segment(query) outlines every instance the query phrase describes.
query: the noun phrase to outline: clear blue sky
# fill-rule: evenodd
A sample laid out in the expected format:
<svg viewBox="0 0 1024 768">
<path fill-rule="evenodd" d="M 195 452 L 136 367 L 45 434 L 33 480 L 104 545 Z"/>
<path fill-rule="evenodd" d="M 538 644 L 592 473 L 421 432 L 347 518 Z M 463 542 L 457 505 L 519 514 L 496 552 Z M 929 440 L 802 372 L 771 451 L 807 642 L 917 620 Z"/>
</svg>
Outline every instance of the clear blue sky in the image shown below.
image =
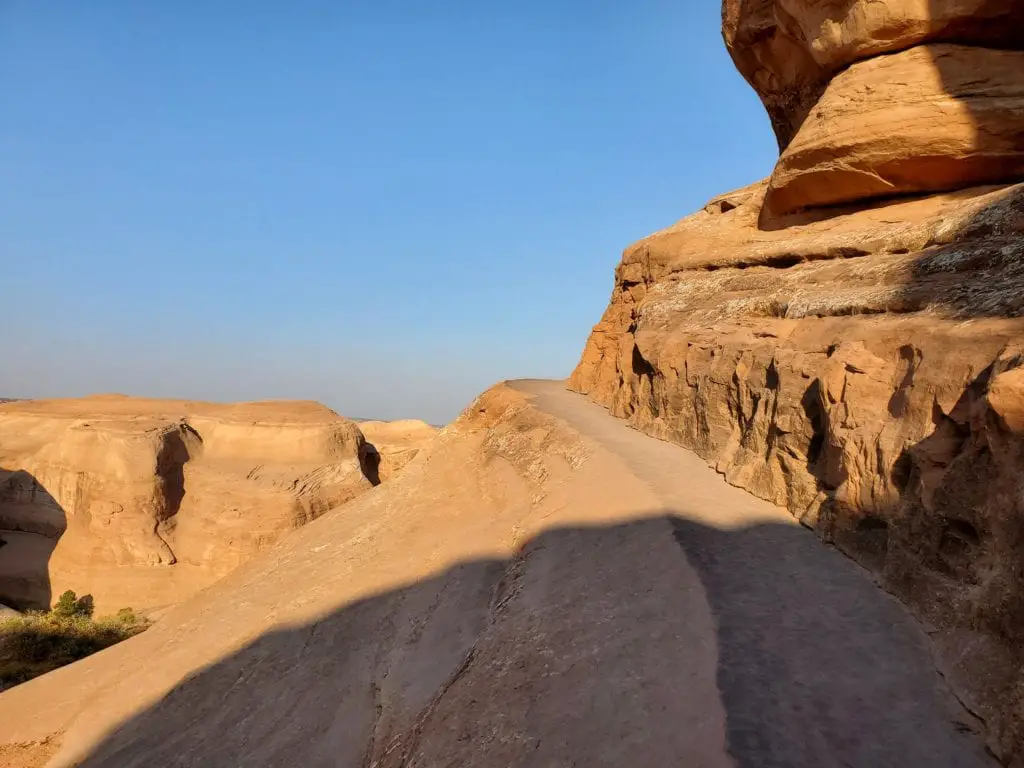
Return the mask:
<svg viewBox="0 0 1024 768">
<path fill-rule="evenodd" d="M 609 299 L 615 265 L 624 246 L 700 207 L 708 197 L 767 175 L 776 156 L 774 137 L 758 101 L 734 70 L 719 36 L 719 2 L 658 1 L 354 2 L 3 0 L 0 4 L 0 256 L 3 269 L 1 396 L 66 396 L 105 392 L 212 399 L 312 398 L 352 416 L 449 420 L 491 383 L 506 377 L 566 377 Z"/>
</svg>

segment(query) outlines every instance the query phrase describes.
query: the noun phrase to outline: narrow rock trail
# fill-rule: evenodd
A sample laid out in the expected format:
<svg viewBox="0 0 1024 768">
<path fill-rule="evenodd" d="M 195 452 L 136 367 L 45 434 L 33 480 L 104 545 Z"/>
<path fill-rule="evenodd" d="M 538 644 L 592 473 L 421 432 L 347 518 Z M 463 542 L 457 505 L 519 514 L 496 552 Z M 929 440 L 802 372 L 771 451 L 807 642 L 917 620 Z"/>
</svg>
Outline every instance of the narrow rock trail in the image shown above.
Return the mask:
<svg viewBox="0 0 1024 768">
<path fill-rule="evenodd" d="M 791 768 L 908 766 L 959 767 L 994 765 L 977 733 L 979 726 L 949 691 L 935 665 L 926 634 L 902 606 L 873 583 L 867 573 L 796 524 L 786 512 L 729 485 L 696 454 L 637 432 L 583 396 L 566 391 L 562 382 L 526 380 L 509 383 L 530 397 L 535 407 L 563 421 L 616 456 L 663 501 L 666 514 L 665 537 L 672 537 L 689 566 L 674 573 L 694 575 L 700 584 L 679 583 L 680 605 L 706 633 L 684 658 L 662 660 L 667 665 L 689 665 L 695 691 L 702 688 L 709 656 L 715 655 L 715 678 L 725 716 L 726 752 L 704 751 L 699 764 Z M 711 728 L 716 702 L 705 702 L 705 718 L 677 723 L 697 744 L 702 724 Z M 702 617 L 695 591 L 701 593 L 710 609 L 711 622 Z"/>
</svg>

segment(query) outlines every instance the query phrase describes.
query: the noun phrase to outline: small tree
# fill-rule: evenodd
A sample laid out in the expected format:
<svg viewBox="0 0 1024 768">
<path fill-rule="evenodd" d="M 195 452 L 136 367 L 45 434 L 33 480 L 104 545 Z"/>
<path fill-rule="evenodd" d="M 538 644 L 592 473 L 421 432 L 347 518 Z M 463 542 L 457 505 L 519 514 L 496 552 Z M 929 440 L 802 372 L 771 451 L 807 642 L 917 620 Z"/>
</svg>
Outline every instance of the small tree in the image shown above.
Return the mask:
<svg viewBox="0 0 1024 768">
<path fill-rule="evenodd" d="M 61 594 L 56 604 L 52 610 L 52 613 L 59 617 L 68 618 L 72 617 L 77 614 L 78 600 L 76 593 L 72 590 L 68 590 Z"/>
<path fill-rule="evenodd" d="M 73 590 L 68 590 L 62 593 L 52 611 L 55 616 L 63 618 L 71 618 L 76 617 L 89 618 L 93 615 L 94 609 L 94 600 L 92 596 L 87 594 L 79 599 Z"/>
</svg>

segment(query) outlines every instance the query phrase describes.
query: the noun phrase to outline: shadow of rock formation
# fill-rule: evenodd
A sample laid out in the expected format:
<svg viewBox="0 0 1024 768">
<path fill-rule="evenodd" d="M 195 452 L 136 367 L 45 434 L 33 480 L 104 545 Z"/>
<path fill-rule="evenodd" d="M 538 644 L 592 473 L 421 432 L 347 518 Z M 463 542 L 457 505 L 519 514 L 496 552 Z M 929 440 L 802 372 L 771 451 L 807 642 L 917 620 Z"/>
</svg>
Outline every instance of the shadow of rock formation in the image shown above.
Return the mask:
<svg viewBox="0 0 1024 768">
<path fill-rule="evenodd" d="M 67 522 L 65 511 L 47 490 L 28 472 L 0 470 L 0 603 L 21 610 L 48 610 L 53 599 L 49 571 L 49 560 L 58 541 L 66 530 Z"/>
<path fill-rule="evenodd" d="M 377 766 L 695 765 L 752 768 L 902 768 L 909 766 L 964 768 L 989 764 L 971 718 L 959 707 L 932 666 L 928 640 L 900 605 L 875 587 L 863 571 L 797 526 L 767 525 L 730 532 L 710 529 L 670 513 L 644 521 L 605 527 L 558 529 L 528 541 L 512 561 L 484 560 L 459 565 L 430 580 L 347 605 L 309 624 L 267 632 L 233 655 L 189 676 L 153 706 L 122 724 L 79 764 L 85 768 L 128 768 L 154 765 Z M 677 541 L 677 562 L 653 567 L 648 553 Z"/>
</svg>

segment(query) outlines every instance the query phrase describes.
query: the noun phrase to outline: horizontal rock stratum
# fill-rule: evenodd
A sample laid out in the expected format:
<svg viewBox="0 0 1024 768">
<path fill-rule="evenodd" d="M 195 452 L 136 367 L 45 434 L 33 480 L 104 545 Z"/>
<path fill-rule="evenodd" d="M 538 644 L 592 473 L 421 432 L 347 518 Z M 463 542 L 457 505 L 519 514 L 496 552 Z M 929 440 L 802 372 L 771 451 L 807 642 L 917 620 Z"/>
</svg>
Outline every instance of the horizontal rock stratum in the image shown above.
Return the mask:
<svg viewBox="0 0 1024 768">
<path fill-rule="evenodd" d="M 967 186 L 1024 179 L 1024 51 L 1005 51 L 969 46 L 941 44 L 923 46 L 857 63 L 831 81 L 782 155 L 769 184 L 762 216 L 767 220 L 808 209 L 963 188 Z"/>
<path fill-rule="evenodd" d="M 926 44 L 939 42 L 1002 50 L 1024 50 L 1024 6 L 1015 0 L 895 0 L 884 2 L 873 0 L 723 0 L 723 37 L 736 66 L 762 99 L 770 115 L 781 149 L 788 146 L 833 76 L 857 62 Z M 912 93 L 913 82 L 906 82 L 905 87 Z"/>
<path fill-rule="evenodd" d="M 23 401 L 0 405 L 0 539 L 0 600 L 25 608 L 44 608 L 65 589 L 92 595 L 100 612 L 123 608 L 152 609 L 176 603 L 225 575 L 296 527 L 373 487 L 365 469 L 369 449 L 359 427 L 318 403 L 286 401 L 229 405 L 103 396 L 77 400 Z"/>
<path fill-rule="evenodd" d="M 1024 5 L 1014 0 L 902 0 L 890 3 L 859 0 L 726 0 L 723 7 L 723 33 L 735 63 L 766 104 L 783 153 L 769 184 L 761 219 L 766 226 L 801 211 L 1024 179 Z"/>
</svg>

